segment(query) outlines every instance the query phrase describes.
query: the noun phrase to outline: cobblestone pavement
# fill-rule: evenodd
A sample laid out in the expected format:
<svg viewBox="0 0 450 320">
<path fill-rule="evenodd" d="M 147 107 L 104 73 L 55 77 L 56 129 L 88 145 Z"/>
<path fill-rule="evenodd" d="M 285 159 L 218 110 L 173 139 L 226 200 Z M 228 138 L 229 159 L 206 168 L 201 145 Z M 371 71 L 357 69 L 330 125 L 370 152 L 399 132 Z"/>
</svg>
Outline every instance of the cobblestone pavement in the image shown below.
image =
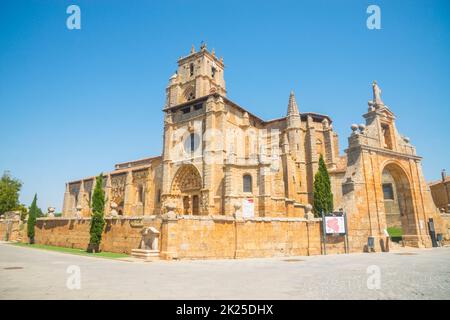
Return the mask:
<svg viewBox="0 0 450 320">
<path fill-rule="evenodd" d="M 121 261 L 72 255 L 49 251 L 19 247 L 1 243 L 0 248 L 0 299 L 450 299 L 450 248 L 420 249 L 404 249 L 399 252 L 301 257 L 291 257 L 258 259 L 224 260 L 158 261 L 154 262 L 130 261 Z M 79 282 L 76 277 L 78 270 L 80 275 Z M 81 286 L 77 290 L 77 283 Z"/>
</svg>

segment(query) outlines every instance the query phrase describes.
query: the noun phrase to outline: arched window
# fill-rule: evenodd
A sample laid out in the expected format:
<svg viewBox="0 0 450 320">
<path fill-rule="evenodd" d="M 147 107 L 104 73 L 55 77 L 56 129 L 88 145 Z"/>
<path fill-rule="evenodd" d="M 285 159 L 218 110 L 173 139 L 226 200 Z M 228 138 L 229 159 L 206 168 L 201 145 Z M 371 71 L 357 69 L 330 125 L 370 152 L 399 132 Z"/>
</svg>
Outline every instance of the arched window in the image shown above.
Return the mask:
<svg viewBox="0 0 450 320">
<path fill-rule="evenodd" d="M 192 62 L 190 65 L 190 76 L 192 77 L 194 74 L 194 65 Z"/>
<path fill-rule="evenodd" d="M 138 188 L 137 193 L 138 191 L 138 202 L 144 204 L 145 195 L 144 191 L 145 193 L 144 187 L 143 185 L 139 185 Z"/>
<path fill-rule="evenodd" d="M 187 101 L 190 101 L 195 99 L 196 98 L 195 95 L 195 88 L 193 86 L 189 86 L 184 92 L 184 96 Z"/>
<path fill-rule="evenodd" d="M 194 133 L 190 133 L 188 137 L 185 140 L 184 145 L 185 151 L 189 154 L 194 152 L 199 147 L 200 143 L 200 138 L 198 134 Z"/>
<path fill-rule="evenodd" d="M 324 156 L 324 147 L 322 141 L 319 139 L 317 139 L 316 142 L 316 151 L 318 156 L 320 156 L 320 155 Z"/>
<path fill-rule="evenodd" d="M 156 200 L 157 203 L 159 204 L 161 201 L 161 191 L 162 190 L 158 189 Z"/>
<path fill-rule="evenodd" d="M 246 173 L 243 177 L 243 192 L 252 192 L 252 179 L 251 175 L 247 174 Z"/>
</svg>

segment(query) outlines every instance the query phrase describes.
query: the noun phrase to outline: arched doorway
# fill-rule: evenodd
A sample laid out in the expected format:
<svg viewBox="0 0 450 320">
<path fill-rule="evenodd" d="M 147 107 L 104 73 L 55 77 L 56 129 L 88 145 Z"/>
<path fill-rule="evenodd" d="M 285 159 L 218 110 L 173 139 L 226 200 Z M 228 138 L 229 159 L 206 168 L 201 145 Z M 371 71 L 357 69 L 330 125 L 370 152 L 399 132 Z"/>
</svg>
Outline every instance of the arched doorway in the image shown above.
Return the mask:
<svg viewBox="0 0 450 320">
<path fill-rule="evenodd" d="M 386 217 L 387 230 L 392 237 L 399 237 L 402 235 L 409 235 L 416 234 L 416 226 L 414 205 L 412 195 L 409 179 L 403 169 L 398 165 L 394 163 L 389 163 L 384 168 L 382 172 L 382 186 L 384 202 L 384 210 Z"/>
<path fill-rule="evenodd" d="M 175 195 L 179 200 L 178 202 L 181 207 L 179 211 L 183 214 L 188 215 L 199 215 L 200 213 L 199 206 L 200 208 L 199 201 L 200 191 L 202 187 L 202 180 L 199 172 L 194 165 L 188 164 L 189 165 L 184 165 L 178 169 L 177 173 L 176 173 L 172 183 L 171 194 Z"/>
</svg>

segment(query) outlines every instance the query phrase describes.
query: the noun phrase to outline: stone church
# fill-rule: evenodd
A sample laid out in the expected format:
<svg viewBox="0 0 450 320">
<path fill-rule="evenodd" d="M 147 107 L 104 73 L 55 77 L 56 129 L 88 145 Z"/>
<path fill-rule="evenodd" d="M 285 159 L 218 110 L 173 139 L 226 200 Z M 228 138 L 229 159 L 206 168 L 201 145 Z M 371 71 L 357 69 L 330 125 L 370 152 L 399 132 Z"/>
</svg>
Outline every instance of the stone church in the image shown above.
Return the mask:
<svg viewBox="0 0 450 320">
<path fill-rule="evenodd" d="M 404 242 L 418 247 L 430 246 L 428 222 L 431 217 L 439 229 L 440 218 L 432 199 L 421 169 L 421 160 L 408 138 L 397 133 L 394 114 L 381 100 L 381 91 L 377 83 L 373 82 L 373 97 L 364 116 L 365 124 L 353 125 L 345 154 L 339 155 L 338 134 L 333 130 L 332 119 L 326 115 L 304 111 L 298 106 L 294 93 L 290 93 L 284 117 L 265 121 L 227 98 L 223 59 L 202 45 L 198 52 L 193 47 L 188 55 L 179 59 L 177 72 L 170 77 L 166 92 L 166 102 L 162 111 L 164 115 L 163 152 L 158 156 L 117 164 L 114 170 L 104 174 L 104 187 L 106 195 L 106 216 L 158 216 L 170 210 L 181 216 L 227 216 L 248 219 L 264 217 L 311 219 L 311 205 L 313 201 L 313 182 L 321 154 L 328 168 L 332 184 L 335 210 L 342 210 L 347 213 L 352 249 L 360 250 L 370 235 L 381 245 L 388 227 L 402 227 Z M 67 183 L 64 197 L 63 217 L 89 217 L 95 176 Z"/>
</svg>

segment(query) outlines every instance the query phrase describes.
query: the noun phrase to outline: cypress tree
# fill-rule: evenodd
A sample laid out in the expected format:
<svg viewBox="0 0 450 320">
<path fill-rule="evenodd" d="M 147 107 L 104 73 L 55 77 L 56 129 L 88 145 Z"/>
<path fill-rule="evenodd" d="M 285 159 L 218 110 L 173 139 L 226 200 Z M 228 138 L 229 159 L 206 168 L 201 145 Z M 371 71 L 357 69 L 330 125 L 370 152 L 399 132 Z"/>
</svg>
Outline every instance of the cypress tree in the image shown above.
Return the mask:
<svg viewBox="0 0 450 320">
<path fill-rule="evenodd" d="M 314 201 L 313 205 L 314 213 L 316 217 L 320 217 L 322 212 L 329 213 L 333 211 L 333 195 L 331 189 L 331 184 L 328 172 L 322 155 L 320 155 L 319 162 L 319 167 L 314 179 L 313 194 Z"/>
<path fill-rule="evenodd" d="M 38 213 L 37 202 L 37 195 L 35 194 L 33 201 L 30 207 L 28 215 L 27 228 L 27 235 L 29 239 L 29 244 L 34 244 L 35 230 L 36 218 Z"/>
<path fill-rule="evenodd" d="M 102 235 L 103 230 L 105 223 L 104 217 L 105 195 L 103 188 L 103 175 L 101 174 L 96 178 L 96 182 L 92 198 L 92 213 L 90 229 L 90 240 L 89 251 L 98 252 L 100 246 Z"/>
</svg>

